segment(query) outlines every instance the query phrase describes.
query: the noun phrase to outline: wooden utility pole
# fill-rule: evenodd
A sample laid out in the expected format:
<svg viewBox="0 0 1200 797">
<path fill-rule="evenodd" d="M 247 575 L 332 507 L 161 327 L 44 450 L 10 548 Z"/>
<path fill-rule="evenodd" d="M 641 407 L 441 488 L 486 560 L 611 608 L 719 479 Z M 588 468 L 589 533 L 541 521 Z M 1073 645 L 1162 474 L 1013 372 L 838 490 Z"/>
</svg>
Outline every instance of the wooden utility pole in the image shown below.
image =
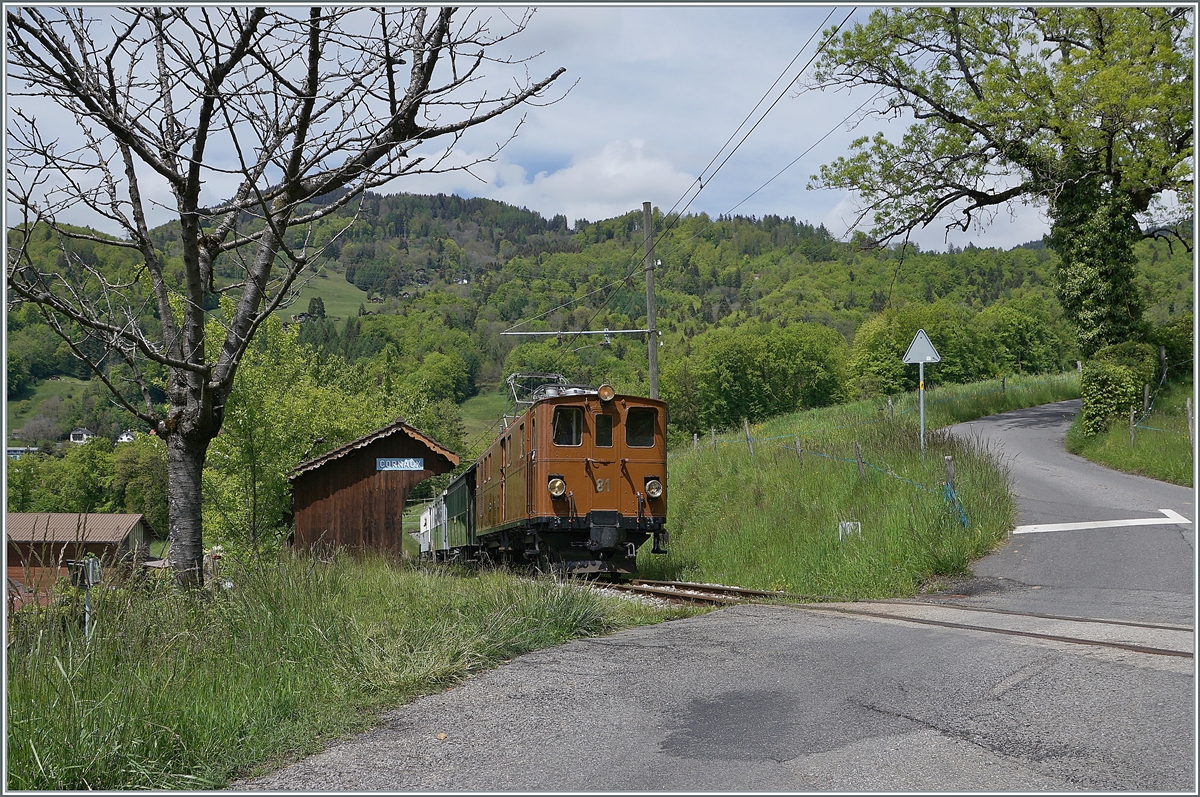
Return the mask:
<svg viewBox="0 0 1200 797">
<path fill-rule="evenodd" d="M 644 262 L 646 289 L 648 358 L 649 362 L 649 384 L 650 398 L 659 399 L 657 346 L 656 313 L 654 285 L 653 236 L 652 227 L 652 202 L 646 201 L 643 205 L 644 251 Z"/>
</svg>

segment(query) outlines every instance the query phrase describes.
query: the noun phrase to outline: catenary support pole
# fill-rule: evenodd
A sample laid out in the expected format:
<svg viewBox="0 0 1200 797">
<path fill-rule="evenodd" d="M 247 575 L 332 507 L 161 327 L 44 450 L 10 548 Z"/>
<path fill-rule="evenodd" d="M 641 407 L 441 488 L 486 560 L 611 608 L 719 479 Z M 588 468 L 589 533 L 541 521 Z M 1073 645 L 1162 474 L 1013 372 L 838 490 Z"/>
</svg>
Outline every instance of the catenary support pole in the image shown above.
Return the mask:
<svg viewBox="0 0 1200 797">
<path fill-rule="evenodd" d="M 654 279 L 652 203 L 646 200 L 643 204 L 644 258 L 647 316 L 647 338 L 650 398 L 659 399 L 658 370 L 658 340 L 656 326 L 656 313 Z"/>
</svg>

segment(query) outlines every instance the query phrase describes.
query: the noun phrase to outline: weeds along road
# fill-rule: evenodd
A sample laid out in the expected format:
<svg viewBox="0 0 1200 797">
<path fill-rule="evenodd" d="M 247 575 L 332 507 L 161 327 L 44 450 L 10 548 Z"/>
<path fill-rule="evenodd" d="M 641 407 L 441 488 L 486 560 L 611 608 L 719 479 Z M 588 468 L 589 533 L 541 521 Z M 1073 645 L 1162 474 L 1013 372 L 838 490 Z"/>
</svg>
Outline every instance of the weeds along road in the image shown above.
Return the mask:
<svg viewBox="0 0 1200 797">
<path fill-rule="evenodd" d="M 489 791 L 494 790 L 758 790 L 781 791 L 836 790 L 1194 790 L 1193 527 L 1158 511 L 1165 508 L 1193 521 L 1191 491 L 1112 473 L 1065 454 L 1060 441 L 1075 405 L 1068 402 L 976 421 L 955 430 L 997 440 L 1013 470 L 1023 526 L 1163 517 L 1160 524 L 1026 531 L 974 567 L 976 575 L 924 600 L 812 607 L 738 606 L 697 617 L 534 652 L 452 689 L 391 711 L 377 731 L 342 743 L 265 778 L 234 784 L 240 789 Z"/>
</svg>

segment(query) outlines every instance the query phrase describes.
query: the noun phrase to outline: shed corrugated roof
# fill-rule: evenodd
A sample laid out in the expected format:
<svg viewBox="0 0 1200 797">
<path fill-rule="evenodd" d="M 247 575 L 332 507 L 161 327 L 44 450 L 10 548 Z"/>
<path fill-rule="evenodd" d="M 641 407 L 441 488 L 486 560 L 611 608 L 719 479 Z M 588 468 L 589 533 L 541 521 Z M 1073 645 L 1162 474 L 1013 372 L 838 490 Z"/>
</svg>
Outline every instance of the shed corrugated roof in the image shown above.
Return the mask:
<svg viewBox="0 0 1200 797">
<path fill-rule="evenodd" d="M 146 533 L 152 535 L 152 530 L 142 514 L 76 513 L 6 513 L 5 520 L 7 538 L 14 542 L 46 542 L 55 543 L 80 542 L 118 543 L 123 541 L 140 521 Z"/>
<path fill-rule="evenodd" d="M 424 445 L 433 452 L 444 457 L 455 467 L 459 464 L 460 458 L 441 444 L 405 423 L 402 418 L 398 418 L 395 422 L 374 432 L 297 466 L 289 476 L 289 480 L 293 480 L 303 474 L 318 468 L 366 446 L 400 432 Z"/>
</svg>

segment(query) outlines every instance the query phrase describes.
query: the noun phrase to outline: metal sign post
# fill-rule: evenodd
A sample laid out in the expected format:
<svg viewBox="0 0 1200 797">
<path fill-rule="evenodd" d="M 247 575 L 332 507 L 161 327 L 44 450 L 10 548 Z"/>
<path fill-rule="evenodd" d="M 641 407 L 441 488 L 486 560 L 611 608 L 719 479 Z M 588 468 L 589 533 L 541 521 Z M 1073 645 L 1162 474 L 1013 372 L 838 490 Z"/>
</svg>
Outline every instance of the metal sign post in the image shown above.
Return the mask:
<svg viewBox="0 0 1200 797">
<path fill-rule="evenodd" d="M 919 328 L 903 358 L 903 362 L 907 364 L 919 364 L 919 396 L 920 418 L 920 449 L 923 460 L 925 448 L 925 420 L 924 397 L 924 363 L 929 362 L 940 362 L 940 357 L 924 330 Z"/>
<path fill-rule="evenodd" d="M 65 564 L 68 566 L 74 585 L 85 588 L 84 627 L 85 641 L 89 641 L 92 630 L 90 593 L 91 587 L 99 583 L 102 577 L 102 571 L 99 559 L 90 556 L 81 560 L 66 560 Z"/>
</svg>

